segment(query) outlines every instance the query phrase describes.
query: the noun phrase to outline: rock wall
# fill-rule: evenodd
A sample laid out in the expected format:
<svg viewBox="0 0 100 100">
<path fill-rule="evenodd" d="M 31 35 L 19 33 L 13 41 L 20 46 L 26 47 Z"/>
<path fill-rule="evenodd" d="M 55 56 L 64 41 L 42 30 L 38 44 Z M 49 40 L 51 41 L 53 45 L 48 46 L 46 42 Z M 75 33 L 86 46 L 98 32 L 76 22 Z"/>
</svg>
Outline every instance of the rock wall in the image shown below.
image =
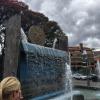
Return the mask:
<svg viewBox="0 0 100 100">
<path fill-rule="evenodd" d="M 5 40 L 4 55 L 4 59 L 3 66 L 4 64 L 3 69 L 3 77 L 10 76 L 17 76 L 17 71 L 19 58 L 20 46 L 20 35 L 21 21 L 21 17 L 18 15 L 15 16 L 11 18 L 7 21 L 5 27 L 6 25 L 6 35 Z"/>
</svg>

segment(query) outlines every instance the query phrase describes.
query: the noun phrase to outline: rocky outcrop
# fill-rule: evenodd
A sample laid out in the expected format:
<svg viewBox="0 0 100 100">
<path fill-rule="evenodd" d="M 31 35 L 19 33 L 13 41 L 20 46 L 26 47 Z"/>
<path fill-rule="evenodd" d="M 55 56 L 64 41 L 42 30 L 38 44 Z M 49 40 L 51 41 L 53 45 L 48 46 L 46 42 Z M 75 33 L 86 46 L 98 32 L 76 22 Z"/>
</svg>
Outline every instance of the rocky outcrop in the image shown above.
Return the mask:
<svg viewBox="0 0 100 100">
<path fill-rule="evenodd" d="M 43 45 L 45 44 L 45 34 L 42 28 L 38 26 L 32 26 L 30 27 L 27 37 L 28 35 L 29 42 L 36 44 Z"/>
<path fill-rule="evenodd" d="M 20 35 L 21 21 L 21 17 L 18 15 L 12 17 L 7 21 L 6 25 L 7 29 L 6 30 L 5 45 L 4 55 L 4 59 L 2 60 L 4 60 L 3 69 L 3 77 L 12 76 L 17 76 L 17 71 L 19 59 L 19 56 L 20 52 L 19 54 L 20 50 Z"/>
</svg>

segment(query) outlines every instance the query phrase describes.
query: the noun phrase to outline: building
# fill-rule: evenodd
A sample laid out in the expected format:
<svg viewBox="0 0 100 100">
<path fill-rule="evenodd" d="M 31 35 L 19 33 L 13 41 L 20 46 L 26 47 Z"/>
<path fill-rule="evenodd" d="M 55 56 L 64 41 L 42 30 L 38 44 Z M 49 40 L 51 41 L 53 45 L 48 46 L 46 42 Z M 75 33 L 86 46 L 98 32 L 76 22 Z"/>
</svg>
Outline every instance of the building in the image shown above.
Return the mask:
<svg viewBox="0 0 100 100">
<path fill-rule="evenodd" d="M 72 71 L 73 71 L 77 72 L 75 71 L 81 72 L 82 70 L 82 72 L 86 71 L 87 67 L 91 72 L 94 72 L 95 68 L 95 63 L 93 50 L 92 49 L 87 47 L 83 47 L 83 44 L 78 45 L 80 46 L 70 47 L 69 48 L 70 57 L 71 61 L 71 65 Z"/>
</svg>

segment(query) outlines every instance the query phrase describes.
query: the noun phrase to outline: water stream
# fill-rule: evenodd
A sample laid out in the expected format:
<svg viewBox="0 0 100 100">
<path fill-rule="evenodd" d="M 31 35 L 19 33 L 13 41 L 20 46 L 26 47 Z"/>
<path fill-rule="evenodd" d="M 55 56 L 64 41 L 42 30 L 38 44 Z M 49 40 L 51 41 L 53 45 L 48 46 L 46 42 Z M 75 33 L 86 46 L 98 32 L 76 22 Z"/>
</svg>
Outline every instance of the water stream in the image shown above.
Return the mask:
<svg viewBox="0 0 100 100">
<path fill-rule="evenodd" d="M 53 48 L 55 48 L 57 42 L 57 38 L 55 38 L 53 44 Z"/>
<path fill-rule="evenodd" d="M 67 52 L 59 50 L 57 50 L 53 48 L 49 48 L 41 46 L 34 44 L 29 43 L 27 40 L 27 38 L 23 30 L 21 28 L 21 33 L 23 49 L 25 53 L 25 54 L 21 62 L 20 67 L 20 77 L 21 81 L 24 91 L 25 96 L 28 98 L 40 97 L 41 98 L 46 96 L 43 96 L 49 94 L 47 95 L 51 96 L 51 94 L 60 93 L 60 91 L 65 91 L 64 94 L 72 94 L 72 88 L 71 75 L 71 71 L 70 67 L 67 63 L 68 59 L 68 55 Z M 72 100 L 72 96 L 70 96 L 68 100 Z M 44 99 L 40 99 L 38 100 L 42 100 Z"/>
<path fill-rule="evenodd" d="M 66 80 L 65 84 L 66 82 L 65 86 L 66 90 L 65 94 L 70 94 L 70 100 L 72 100 L 72 74 L 70 64 L 69 66 L 66 62 Z"/>
<path fill-rule="evenodd" d="M 96 68 L 98 77 L 100 80 L 100 61 L 98 59 L 97 61 Z"/>
</svg>

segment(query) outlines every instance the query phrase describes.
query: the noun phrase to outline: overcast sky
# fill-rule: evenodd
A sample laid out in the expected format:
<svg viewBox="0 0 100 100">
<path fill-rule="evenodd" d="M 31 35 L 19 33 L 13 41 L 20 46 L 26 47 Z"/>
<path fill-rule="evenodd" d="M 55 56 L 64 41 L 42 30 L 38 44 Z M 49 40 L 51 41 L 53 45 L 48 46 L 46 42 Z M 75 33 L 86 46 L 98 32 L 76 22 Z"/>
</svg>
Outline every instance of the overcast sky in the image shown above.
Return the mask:
<svg viewBox="0 0 100 100">
<path fill-rule="evenodd" d="M 100 0 L 20 0 L 26 2 L 33 11 L 36 11 L 41 12 L 45 15 L 51 20 L 57 21 L 60 26 L 64 32 L 68 36 L 69 42 L 69 46 L 78 45 L 80 43 L 84 43 L 84 46 L 86 46 L 98 48 L 100 47 Z"/>
</svg>

